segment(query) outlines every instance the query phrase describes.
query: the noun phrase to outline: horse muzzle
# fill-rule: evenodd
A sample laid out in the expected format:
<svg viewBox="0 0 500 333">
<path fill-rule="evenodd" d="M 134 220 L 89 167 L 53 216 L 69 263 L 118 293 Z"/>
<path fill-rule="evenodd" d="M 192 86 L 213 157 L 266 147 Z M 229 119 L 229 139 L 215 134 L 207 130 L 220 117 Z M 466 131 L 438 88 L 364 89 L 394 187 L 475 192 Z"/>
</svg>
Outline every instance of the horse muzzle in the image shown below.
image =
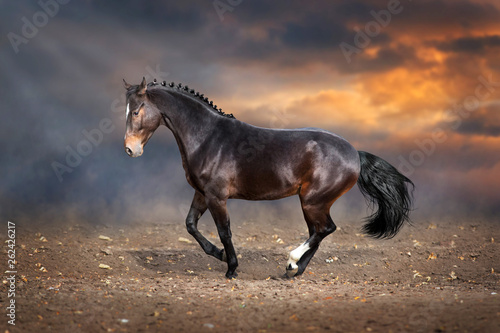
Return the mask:
<svg viewBox="0 0 500 333">
<path fill-rule="evenodd" d="M 143 153 L 143 146 L 140 142 L 139 140 L 125 140 L 125 150 L 127 154 L 131 157 L 138 157 L 142 155 Z"/>
</svg>

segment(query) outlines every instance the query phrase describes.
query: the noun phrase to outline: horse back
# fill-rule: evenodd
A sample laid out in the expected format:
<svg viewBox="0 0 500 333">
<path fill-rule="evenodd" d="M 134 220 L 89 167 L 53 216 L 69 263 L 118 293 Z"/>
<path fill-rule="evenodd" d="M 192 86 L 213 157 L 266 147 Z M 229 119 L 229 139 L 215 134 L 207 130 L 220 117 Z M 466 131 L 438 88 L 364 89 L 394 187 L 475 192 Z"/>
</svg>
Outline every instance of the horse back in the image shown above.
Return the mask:
<svg viewBox="0 0 500 333">
<path fill-rule="evenodd" d="M 359 157 L 357 152 L 346 140 L 339 136 L 324 130 L 312 128 L 296 129 L 271 129 L 261 128 L 242 123 L 244 125 L 223 140 L 219 150 L 216 175 L 221 181 L 225 180 L 228 186 L 227 197 L 251 200 L 271 200 L 293 195 L 298 193 L 303 185 L 313 182 L 325 182 L 332 181 L 340 174 L 357 178 L 359 171 Z"/>
</svg>

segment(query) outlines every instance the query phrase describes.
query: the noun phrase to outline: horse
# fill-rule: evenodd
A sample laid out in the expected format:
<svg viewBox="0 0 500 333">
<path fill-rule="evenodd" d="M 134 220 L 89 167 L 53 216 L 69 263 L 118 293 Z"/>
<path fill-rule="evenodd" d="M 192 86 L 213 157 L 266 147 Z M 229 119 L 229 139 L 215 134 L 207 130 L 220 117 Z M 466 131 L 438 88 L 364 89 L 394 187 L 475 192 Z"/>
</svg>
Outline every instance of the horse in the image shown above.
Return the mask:
<svg viewBox="0 0 500 333">
<path fill-rule="evenodd" d="M 383 159 L 367 152 L 358 151 L 342 137 L 324 130 L 315 128 L 285 129 L 273 129 L 257 127 L 238 120 L 231 114 L 226 114 L 205 96 L 186 85 L 153 81 L 148 84 L 144 78 L 139 85 L 131 85 L 123 80 L 126 91 L 126 127 L 124 141 L 125 152 L 132 157 L 141 157 L 145 146 L 157 128 L 163 124 L 172 131 L 179 148 L 187 182 L 196 190 L 185 222 L 187 230 L 199 244 L 205 253 L 227 263 L 226 277 L 230 279 L 237 277 L 238 259 L 233 245 L 228 211 L 226 206 L 228 199 L 261 200 L 274 200 L 298 194 L 310 237 L 299 246 L 290 252 L 284 277 L 292 278 L 303 273 L 324 238 L 337 229 L 330 215 L 330 206 L 357 183 L 361 192 L 370 205 L 377 205 L 377 210 L 367 218 L 363 230 L 367 234 L 376 238 L 393 238 L 405 222 L 411 223 L 409 216 L 412 204 L 414 183 Z M 219 249 L 198 231 L 198 221 L 208 208 L 213 217 L 223 249 Z"/>
</svg>

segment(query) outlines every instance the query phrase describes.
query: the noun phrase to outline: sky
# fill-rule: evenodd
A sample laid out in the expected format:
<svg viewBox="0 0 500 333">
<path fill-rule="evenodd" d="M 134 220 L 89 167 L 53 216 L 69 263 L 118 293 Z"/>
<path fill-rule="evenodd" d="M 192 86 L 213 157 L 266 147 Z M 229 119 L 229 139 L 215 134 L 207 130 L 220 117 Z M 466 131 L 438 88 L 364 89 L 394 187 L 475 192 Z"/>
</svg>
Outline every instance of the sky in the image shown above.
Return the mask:
<svg viewBox="0 0 500 333">
<path fill-rule="evenodd" d="M 195 191 L 186 182 L 174 136 L 164 127 L 158 129 L 140 158 L 132 159 L 124 153 L 125 105 L 122 78 L 137 85 L 143 77 L 185 83 L 208 96 L 225 112 L 253 125 L 277 128 L 320 127 L 345 137 L 356 149 L 368 151 L 387 160 L 416 183 L 414 221 L 460 220 L 500 222 L 500 56 L 500 2 L 487 0 L 281 1 L 216 0 L 212 1 L 70 1 L 66 0 L 14 1 L 0 0 L 0 97 L 2 111 L 0 138 L 3 150 L 0 160 L 0 218 L 23 223 L 82 221 L 98 224 L 183 221 Z M 229 209 L 233 220 L 254 220 L 265 224 L 274 220 L 302 220 L 298 197 L 272 202 L 230 202 Z M 370 212 L 356 187 L 332 206 L 333 221 L 359 221 Z"/>
</svg>

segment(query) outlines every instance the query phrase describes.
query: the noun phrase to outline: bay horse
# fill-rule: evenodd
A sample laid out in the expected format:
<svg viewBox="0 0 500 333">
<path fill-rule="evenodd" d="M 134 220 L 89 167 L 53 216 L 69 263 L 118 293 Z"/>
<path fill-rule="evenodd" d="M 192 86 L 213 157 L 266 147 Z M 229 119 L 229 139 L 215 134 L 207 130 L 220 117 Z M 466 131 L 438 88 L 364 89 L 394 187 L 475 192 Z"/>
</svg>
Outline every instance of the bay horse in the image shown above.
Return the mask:
<svg viewBox="0 0 500 333">
<path fill-rule="evenodd" d="M 308 227 L 309 238 L 290 253 L 286 268 L 286 277 L 292 277 L 302 274 L 324 238 L 337 229 L 330 215 L 330 206 L 357 183 L 362 193 L 369 203 L 377 205 L 377 210 L 368 218 L 363 228 L 364 232 L 376 238 L 392 238 L 409 218 L 412 202 L 410 187 L 414 188 L 412 181 L 383 159 L 366 152 L 358 151 L 342 137 L 321 129 L 312 128 L 290 129 L 272 129 L 256 127 L 238 120 L 231 114 L 226 114 L 201 93 L 180 84 L 153 81 L 148 84 L 144 77 L 140 85 L 130 85 L 124 80 L 126 91 L 126 127 L 124 143 L 126 153 L 132 157 L 141 156 L 145 145 L 159 126 L 164 125 L 172 131 L 178 145 L 187 181 L 196 190 L 186 221 L 187 230 L 196 240 L 207 254 L 227 263 L 226 277 L 231 279 L 237 276 L 238 260 L 231 239 L 230 220 L 226 205 L 228 199 L 261 200 L 273 200 L 295 195 L 299 196 L 304 217 Z M 197 228 L 198 220 L 208 208 L 213 218 L 224 249 L 219 249 L 202 235 Z"/>
</svg>

